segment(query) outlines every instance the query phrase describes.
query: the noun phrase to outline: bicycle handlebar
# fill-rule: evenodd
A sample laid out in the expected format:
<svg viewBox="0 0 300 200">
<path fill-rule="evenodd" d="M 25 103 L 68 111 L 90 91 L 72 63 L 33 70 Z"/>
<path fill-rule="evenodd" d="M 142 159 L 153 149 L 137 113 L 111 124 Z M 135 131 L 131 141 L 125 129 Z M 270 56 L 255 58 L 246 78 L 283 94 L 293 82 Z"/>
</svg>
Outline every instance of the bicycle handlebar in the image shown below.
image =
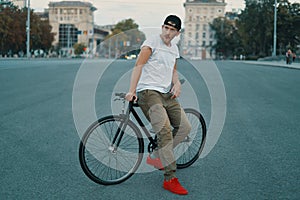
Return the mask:
<svg viewBox="0 0 300 200">
<path fill-rule="evenodd" d="M 114 99 L 117 100 L 125 100 L 126 93 L 122 92 L 117 93 L 119 92 L 115 93 L 115 96 L 121 98 L 119 99 Z M 186 79 L 181 79 L 179 80 L 181 84 L 184 84 L 185 80 Z M 136 99 L 131 100 L 133 101 Z"/>
<path fill-rule="evenodd" d="M 121 92 L 119 93 L 115 93 L 115 96 L 118 97 L 120 98 L 118 99 L 114 99 L 117 100 L 121 100 L 125 102 L 125 99 L 126 93 Z M 136 100 L 135 97 L 134 95 L 132 101 L 129 101 L 129 104 L 130 108 L 135 107 L 139 106 L 138 105 L 135 101 Z"/>
</svg>

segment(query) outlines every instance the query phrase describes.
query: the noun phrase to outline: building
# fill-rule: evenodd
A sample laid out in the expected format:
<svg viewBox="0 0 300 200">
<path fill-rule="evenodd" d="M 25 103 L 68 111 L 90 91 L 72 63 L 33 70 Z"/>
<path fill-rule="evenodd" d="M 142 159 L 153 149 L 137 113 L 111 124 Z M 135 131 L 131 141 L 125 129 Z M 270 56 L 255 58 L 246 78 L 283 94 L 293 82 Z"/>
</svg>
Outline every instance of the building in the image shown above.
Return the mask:
<svg viewBox="0 0 300 200">
<path fill-rule="evenodd" d="M 20 8 L 22 8 L 26 7 L 26 0 L 11 0 L 12 3 Z"/>
<path fill-rule="evenodd" d="M 210 23 L 212 23 L 215 18 L 221 17 L 225 17 L 225 9 L 226 5 L 225 0 L 187 0 L 184 4 L 185 11 L 184 30 L 182 38 L 182 55 L 194 59 L 204 59 L 214 57 L 214 53 L 212 47 L 216 42 L 214 38 L 214 31 L 210 27 Z"/>
<path fill-rule="evenodd" d="M 49 21 L 52 28 L 52 32 L 55 33 L 55 38 L 52 46 L 58 47 L 63 55 L 68 55 L 74 52 L 72 48 L 74 44 L 78 43 L 82 43 L 84 44 L 95 53 L 97 45 L 101 43 L 101 42 L 109 32 L 105 31 L 94 25 L 94 11 L 97 10 L 92 4 L 88 2 L 74 1 L 63 1 L 59 2 L 49 2 Z"/>
<path fill-rule="evenodd" d="M 49 10 L 48 9 L 44 9 L 44 12 L 34 12 L 38 17 L 39 15 L 39 18 L 43 21 L 49 20 Z"/>
</svg>

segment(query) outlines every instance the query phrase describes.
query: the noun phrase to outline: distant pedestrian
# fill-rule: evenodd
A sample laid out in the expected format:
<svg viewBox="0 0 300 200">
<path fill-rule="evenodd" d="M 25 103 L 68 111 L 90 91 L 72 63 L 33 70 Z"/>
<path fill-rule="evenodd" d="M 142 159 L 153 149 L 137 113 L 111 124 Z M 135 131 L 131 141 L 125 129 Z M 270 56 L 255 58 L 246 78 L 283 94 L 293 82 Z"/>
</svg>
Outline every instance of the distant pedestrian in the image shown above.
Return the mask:
<svg viewBox="0 0 300 200">
<path fill-rule="evenodd" d="M 292 51 L 289 49 L 286 53 L 286 64 L 291 64 L 292 55 Z"/>
<path fill-rule="evenodd" d="M 294 51 L 292 58 L 293 56 L 293 62 L 295 62 L 296 57 L 296 53 Z"/>
</svg>

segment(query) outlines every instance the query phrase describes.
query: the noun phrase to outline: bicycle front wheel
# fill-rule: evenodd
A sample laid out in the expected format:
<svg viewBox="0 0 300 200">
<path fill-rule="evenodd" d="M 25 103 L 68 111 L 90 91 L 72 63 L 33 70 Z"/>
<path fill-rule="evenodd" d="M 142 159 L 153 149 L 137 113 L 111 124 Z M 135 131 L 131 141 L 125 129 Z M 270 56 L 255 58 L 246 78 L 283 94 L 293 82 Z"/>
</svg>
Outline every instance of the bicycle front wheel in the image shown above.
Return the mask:
<svg viewBox="0 0 300 200">
<path fill-rule="evenodd" d="M 184 109 L 184 110 L 189 121 L 191 125 L 191 130 L 189 134 L 174 150 L 174 154 L 177 159 L 176 161 L 177 165 L 177 168 L 180 169 L 188 167 L 194 163 L 199 157 L 203 149 L 205 143 L 206 137 L 206 126 L 205 121 L 203 117 L 197 110 L 189 108 Z"/>
<path fill-rule="evenodd" d="M 124 125 L 125 118 L 118 116 L 108 116 L 103 118 L 102 118 L 92 124 L 85 133 L 80 143 L 79 152 L 79 157 L 81 166 L 85 174 L 92 180 L 97 183 L 105 185 L 109 185 L 121 183 L 131 177 L 137 170 L 142 160 L 144 148 L 143 138 L 139 129 L 133 122 L 129 120 L 125 129 L 124 134 L 121 136 L 120 128 Z M 120 135 L 121 139 L 119 145 L 117 145 Z"/>
</svg>

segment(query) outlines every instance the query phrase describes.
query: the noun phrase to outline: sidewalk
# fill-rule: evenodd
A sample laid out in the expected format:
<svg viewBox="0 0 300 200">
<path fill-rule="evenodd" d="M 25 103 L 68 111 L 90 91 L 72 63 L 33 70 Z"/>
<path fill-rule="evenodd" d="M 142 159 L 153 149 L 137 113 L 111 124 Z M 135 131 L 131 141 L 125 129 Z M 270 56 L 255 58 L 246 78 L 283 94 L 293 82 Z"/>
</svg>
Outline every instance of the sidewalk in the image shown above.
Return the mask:
<svg viewBox="0 0 300 200">
<path fill-rule="evenodd" d="M 299 62 L 295 62 L 291 64 L 286 64 L 286 62 L 284 61 L 242 61 L 246 64 L 250 64 L 263 65 L 267 66 L 282 67 L 296 69 L 300 69 L 300 64 Z"/>
</svg>

